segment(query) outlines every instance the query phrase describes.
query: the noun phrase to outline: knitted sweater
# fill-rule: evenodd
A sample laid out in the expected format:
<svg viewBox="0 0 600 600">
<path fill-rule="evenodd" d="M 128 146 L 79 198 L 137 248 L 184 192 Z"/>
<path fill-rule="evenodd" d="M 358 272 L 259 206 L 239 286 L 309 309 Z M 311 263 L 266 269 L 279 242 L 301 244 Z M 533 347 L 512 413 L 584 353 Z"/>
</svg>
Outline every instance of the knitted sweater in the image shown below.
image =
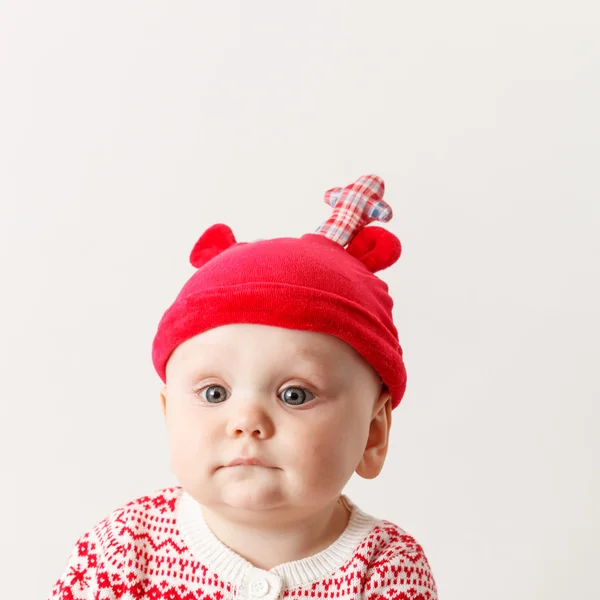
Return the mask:
<svg viewBox="0 0 600 600">
<path fill-rule="evenodd" d="M 344 495 L 341 500 L 351 512 L 349 522 L 340 537 L 324 550 L 312 556 L 279 565 L 267 571 L 255 567 L 220 541 L 206 525 L 198 503 L 178 486 L 166 488 L 132 501 L 114 511 L 77 540 L 64 571 L 47 600 L 114 600 L 118 599 L 185 600 L 274 600 L 280 598 L 299 600 L 303 597 L 323 599 L 406 600 L 437 600 L 436 585 L 422 548 L 413 538 L 393 523 L 375 518 L 363 512 Z"/>
</svg>

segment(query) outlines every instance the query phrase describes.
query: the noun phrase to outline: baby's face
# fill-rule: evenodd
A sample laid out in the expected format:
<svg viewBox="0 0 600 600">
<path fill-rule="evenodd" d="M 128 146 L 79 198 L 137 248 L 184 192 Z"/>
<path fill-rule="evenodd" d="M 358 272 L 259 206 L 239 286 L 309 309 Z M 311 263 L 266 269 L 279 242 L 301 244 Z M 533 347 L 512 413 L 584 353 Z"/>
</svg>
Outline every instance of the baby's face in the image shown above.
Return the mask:
<svg viewBox="0 0 600 600">
<path fill-rule="evenodd" d="M 290 507 L 317 508 L 335 500 L 363 458 L 376 406 L 383 397 L 380 378 L 353 348 L 337 338 L 325 334 L 258 325 L 236 324 L 212 329 L 188 340 L 176 348 L 167 365 L 167 383 L 161 394 L 170 443 L 171 469 L 185 490 L 203 505 L 216 508 L 224 506 L 256 510 Z M 230 465 L 240 459 L 254 459 L 261 464 Z"/>
</svg>

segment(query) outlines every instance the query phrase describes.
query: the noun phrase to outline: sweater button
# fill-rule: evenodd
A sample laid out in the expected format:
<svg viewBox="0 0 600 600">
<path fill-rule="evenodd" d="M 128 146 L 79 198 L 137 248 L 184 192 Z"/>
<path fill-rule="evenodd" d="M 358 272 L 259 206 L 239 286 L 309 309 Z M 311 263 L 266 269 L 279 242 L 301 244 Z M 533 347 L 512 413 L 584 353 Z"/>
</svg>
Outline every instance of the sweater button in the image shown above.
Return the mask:
<svg viewBox="0 0 600 600">
<path fill-rule="evenodd" d="M 255 580 L 251 582 L 250 589 L 250 593 L 252 597 L 257 598 L 262 598 L 268 593 L 269 589 L 269 585 L 267 580 L 263 579 L 258 579 L 260 580 Z"/>
</svg>

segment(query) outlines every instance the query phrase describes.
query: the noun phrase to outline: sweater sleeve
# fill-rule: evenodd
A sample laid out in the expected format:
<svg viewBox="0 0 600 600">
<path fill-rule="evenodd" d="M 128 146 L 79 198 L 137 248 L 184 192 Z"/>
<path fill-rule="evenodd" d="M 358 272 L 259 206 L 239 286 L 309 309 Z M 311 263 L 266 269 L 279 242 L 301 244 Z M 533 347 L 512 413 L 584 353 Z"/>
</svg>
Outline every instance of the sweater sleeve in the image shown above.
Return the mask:
<svg viewBox="0 0 600 600">
<path fill-rule="evenodd" d="M 62 575 L 55 583 L 47 600 L 115 600 L 121 597 L 126 590 L 118 570 L 111 566 L 106 559 L 106 550 L 100 542 L 98 535 L 98 527 L 82 535 L 74 546 Z"/>
<path fill-rule="evenodd" d="M 368 572 L 362 596 L 364 600 L 437 600 L 437 587 L 428 561 L 421 547 L 411 538 L 412 543 L 406 547 L 372 564 Z"/>
</svg>

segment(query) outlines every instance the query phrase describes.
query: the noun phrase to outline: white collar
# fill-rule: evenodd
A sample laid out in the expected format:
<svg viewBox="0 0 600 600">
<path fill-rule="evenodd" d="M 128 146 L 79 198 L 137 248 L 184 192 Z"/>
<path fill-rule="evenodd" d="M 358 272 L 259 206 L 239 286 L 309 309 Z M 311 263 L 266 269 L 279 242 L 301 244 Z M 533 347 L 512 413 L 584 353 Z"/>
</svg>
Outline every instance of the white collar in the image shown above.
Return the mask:
<svg viewBox="0 0 600 600">
<path fill-rule="evenodd" d="M 213 571 L 224 581 L 229 581 L 240 585 L 259 574 L 280 580 L 281 585 L 289 588 L 312 583 L 330 575 L 350 559 L 359 544 L 372 529 L 378 520 L 363 512 L 345 496 L 340 497 L 352 512 L 345 530 L 331 545 L 314 555 L 298 560 L 280 564 L 267 571 L 257 568 L 218 539 L 205 522 L 200 505 L 194 498 L 182 489 L 176 508 L 176 517 L 182 537 L 195 557 L 203 564 Z"/>
</svg>

